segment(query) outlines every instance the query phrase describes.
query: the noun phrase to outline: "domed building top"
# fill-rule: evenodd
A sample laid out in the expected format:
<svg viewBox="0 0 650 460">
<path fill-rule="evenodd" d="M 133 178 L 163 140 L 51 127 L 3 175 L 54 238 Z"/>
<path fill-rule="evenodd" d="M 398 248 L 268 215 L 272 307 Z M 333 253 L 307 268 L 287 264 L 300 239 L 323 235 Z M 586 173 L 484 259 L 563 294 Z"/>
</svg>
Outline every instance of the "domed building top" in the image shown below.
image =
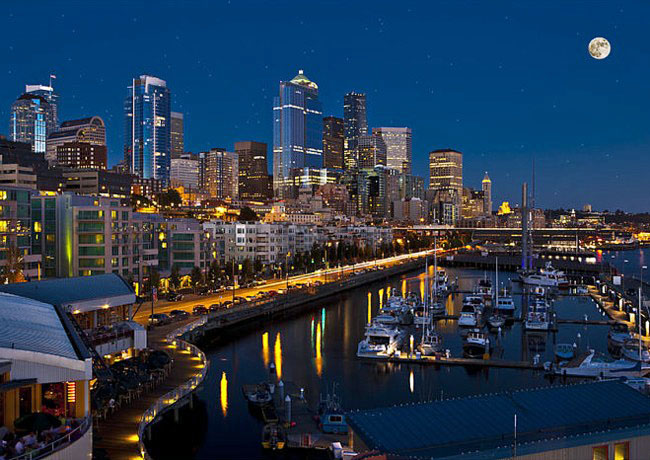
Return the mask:
<svg viewBox="0 0 650 460">
<path fill-rule="evenodd" d="M 318 89 L 318 85 L 307 78 L 304 74 L 303 70 L 299 70 L 298 73 L 290 82 L 296 84 L 309 87 L 314 89 Z"/>
<path fill-rule="evenodd" d="M 484 183 L 487 182 L 491 182 L 491 181 L 488 175 L 487 171 L 486 170 L 485 175 L 482 182 Z"/>
</svg>

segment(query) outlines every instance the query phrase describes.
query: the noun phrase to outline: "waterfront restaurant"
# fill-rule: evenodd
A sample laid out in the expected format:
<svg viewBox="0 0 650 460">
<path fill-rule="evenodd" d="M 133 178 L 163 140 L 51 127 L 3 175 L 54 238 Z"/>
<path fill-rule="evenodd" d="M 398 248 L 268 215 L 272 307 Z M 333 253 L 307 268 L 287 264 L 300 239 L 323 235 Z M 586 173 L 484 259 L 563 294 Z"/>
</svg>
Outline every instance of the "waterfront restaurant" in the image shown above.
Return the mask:
<svg viewBox="0 0 650 460">
<path fill-rule="evenodd" d="M 16 283 L 4 285 L 0 285 L 0 292 L 5 292 L 59 306 L 68 313 L 73 313 L 75 318 L 82 329 L 91 329 L 131 319 L 133 312 L 133 306 L 136 301 L 135 293 L 130 285 L 119 275 L 110 273 L 90 276 L 50 279 L 25 283 Z"/>
<path fill-rule="evenodd" d="M 92 378 L 92 358 L 68 316 L 58 307 L 30 299 L 0 292 L 0 424 L 18 436 L 25 434 L 25 427 L 14 427 L 14 422 L 20 417 L 36 412 L 42 412 L 65 420 L 62 426 L 48 432 L 37 450 L 38 458 L 58 459 L 73 458 L 90 458 L 92 453 L 92 425 L 90 415 L 90 397 L 89 382 Z"/>
<path fill-rule="evenodd" d="M 650 398 L 625 383 L 616 380 L 547 387 L 450 399 L 425 403 L 351 412 L 345 416 L 352 431 L 352 444 L 359 440 L 370 449 L 400 457 L 450 460 L 515 458 L 522 460 L 590 459 L 597 460 L 629 460 L 647 458 L 650 451 Z"/>
</svg>

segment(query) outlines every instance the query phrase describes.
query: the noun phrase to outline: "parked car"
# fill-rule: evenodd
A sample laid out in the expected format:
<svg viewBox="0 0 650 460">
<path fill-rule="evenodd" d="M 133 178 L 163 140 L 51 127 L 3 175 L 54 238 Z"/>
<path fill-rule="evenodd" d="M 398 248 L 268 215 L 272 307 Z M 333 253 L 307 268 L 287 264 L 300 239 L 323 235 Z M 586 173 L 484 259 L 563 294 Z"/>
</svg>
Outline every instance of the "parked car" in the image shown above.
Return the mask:
<svg viewBox="0 0 650 460">
<path fill-rule="evenodd" d="M 206 296 L 211 294 L 214 293 L 214 289 L 208 287 L 204 287 L 200 289 L 199 290 L 197 293 L 199 296 Z"/>
<path fill-rule="evenodd" d="M 179 301 L 183 300 L 183 295 L 179 293 L 173 292 L 175 291 L 170 291 L 167 296 L 167 300 L 175 302 L 175 301 Z"/>
<path fill-rule="evenodd" d="M 229 300 L 222 303 L 222 307 L 228 309 L 226 308 L 230 308 L 233 304 L 234 303 L 230 300 Z"/>
<path fill-rule="evenodd" d="M 214 312 L 221 311 L 227 308 L 223 304 L 219 303 L 214 303 L 209 306 L 209 310 L 210 312 Z"/>
<path fill-rule="evenodd" d="M 167 324 L 171 322 L 171 318 L 166 314 L 162 313 L 155 313 L 149 316 L 149 323 L 155 326 L 156 325 L 162 325 Z"/>
<path fill-rule="evenodd" d="M 208 314 L 208 309 L 203 305 L 195 305 L 193 309 L 193 315 L 197 316 L 204 315 Z"/>
<path fill-rule="evenodd" d="M 247 299 L 243 297 L 238 296 L 234 298 L 234 303 L 237 304 L 244 303 L 248 300 Z"/>
<path fill-rule="evenodd" d="M 189 317 L 189 313 L 187 311 L 181 310 L 172 310 L 169 314 L 170 317 L 174 320 L 180 320 L 185 319 Z"/>
<path fill-rule="evenodd" d="M 271 297 L 277 296 L 279 294 L 278 291 L 272 290 L 270 291 L 268 291 L 268 295 Z"/>
</svg>

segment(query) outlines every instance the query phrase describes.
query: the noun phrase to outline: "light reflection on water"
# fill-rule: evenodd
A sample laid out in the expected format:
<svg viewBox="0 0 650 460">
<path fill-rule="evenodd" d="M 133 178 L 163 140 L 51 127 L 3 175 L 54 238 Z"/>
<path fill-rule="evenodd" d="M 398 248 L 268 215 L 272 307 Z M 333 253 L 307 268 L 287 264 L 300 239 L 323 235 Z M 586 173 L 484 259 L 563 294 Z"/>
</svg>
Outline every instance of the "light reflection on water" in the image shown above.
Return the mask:
<svg viewBox="0 0 650 460">
<path fill-rule="evenodd" d="M 392 288 L 401 288 L 402 292 L 417 291 L 422 282 L 422 271 L 419 275 L 379 282 L 328 300 L 323 309 L 309 311 L 297 317 L 265 324 L 263 330 L 242 333 L 218 348 L 206 352 L 211 363 L 219 363 L 219 368 L 211 365 L 206 382 L 197 394 L 211 406 L 222 409 L 209 414 L 206 441 L 193 458 L 264 459 L 258 447 L 262 424 L 252 417 L 241 394 L 241 385 L 255 383 L 272 378 L 290 381 L 306 389 L 306 397 L 312 406 L 317 405 L 319 393 L 335 382 L 345 409 L 358 409 L 408 403 L 438 398 L 442 395 L 452 397 L 550 384 L 542 373 L 510 369 L 490 369 L 443 366 L 439 367 L 364 361 L 356 358 L 357 343 L 362 339 L 369 314 L 374 317 Z M 577 342 L 582 349 L 589 347 L 606 352 L 606 327 L 563 324 L 558 332 L 538 335 L 526 334 L 518 323 L 504 329 L 501 338 L 492 333 L 490 339 L 498 343 L 498 356 L 504 359 L 531 360 L 534 354 L 540 353 L 542 362 L 552 359 L 554 344 Z M 586 313 L 590 319 L 603 319 L 589 298 L 561 297 L 554 303 L 559 318 L 581 319 Z M 444 347 L 450 349 L 453 356 L 461 356 L 462 340 L 455 321 L 438 321 L 436 330 L 442 335 Z M 458 279 L 461 290 L 469 290 L 476 280 L 483 277 L 483 272 L 448 269 L 450 280 Z M 462 305 L 462 294 L 447 298 L 446 307 L 449 314 L 457 313 Z M 273 360 L 276 367 L 276 377 L 269 373 L 270 345 L 273 345 Z M 499 273 L 499 280 L 509 287 L 509 273 Z M 516 294 L 515 302 L 519 309 L 522 299 Z M 274 345 L 269 343 L 275 335 Z M 414 333 L 416 342 L 420 338 Z M 262 339 L 260 354 L 260 334 Z"/>
</svg>

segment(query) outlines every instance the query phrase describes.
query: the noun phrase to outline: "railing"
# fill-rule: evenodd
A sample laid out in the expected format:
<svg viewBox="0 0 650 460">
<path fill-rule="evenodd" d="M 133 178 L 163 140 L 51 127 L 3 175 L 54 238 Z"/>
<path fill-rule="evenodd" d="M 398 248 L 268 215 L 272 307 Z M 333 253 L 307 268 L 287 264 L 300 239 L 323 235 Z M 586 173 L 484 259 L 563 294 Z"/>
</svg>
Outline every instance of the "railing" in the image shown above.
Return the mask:
<svg viewBox="0 0 650 460">
<path fill-rule="evenodd" d="M 202 350 L 181 338 L 182 335 L 206 323 L 208 317 L 204 316 L 199 320 L 195 321 L 175 330 L 166 336 L 166 341 L 180 350 L 186 351 L 200 358 L 202 366 L 200 371 L 187 381 L 176 388 L 157 399 L 143 414 L 138 425 L 138 440 L 140 453 L 143 459 L 152 459 L 147 451 L 143 440 L 145 431 L 148 425 L 154 421 L 159 416 L 170 408 L 176 403 L 194 391 L 203 381 L 207 373 L 208 367 L 208 362 L 206 357 Z"/>
<path fill-rule="evenodd" d="M 48 456 L 79 439 L 85 434 L 92 424 L 92 417 L 88 416 L 80 420 L 80 425 L 56 440 L 42 447 L 12 458 L 12 460 L 37 460 Z"/>
</svg>

